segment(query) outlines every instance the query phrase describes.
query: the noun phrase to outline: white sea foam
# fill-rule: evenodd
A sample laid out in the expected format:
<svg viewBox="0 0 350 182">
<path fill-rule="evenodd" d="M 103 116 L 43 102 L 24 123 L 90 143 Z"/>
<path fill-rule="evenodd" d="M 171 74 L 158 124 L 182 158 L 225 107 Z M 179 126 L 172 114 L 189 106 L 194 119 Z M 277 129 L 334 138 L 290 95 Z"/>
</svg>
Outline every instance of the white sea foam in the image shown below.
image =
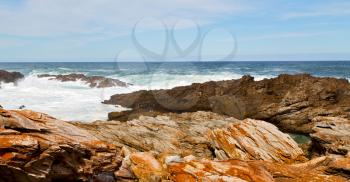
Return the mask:
<svg viewBox="0 0 350 182">
<path fill-rule="evenodd" d="M 242 75 L 226 72 L 218 73 L 198 74 L 194 73 L 181 75 L 177 74 L 158 73 L 150 74 L 137 74 L 125 76 L 120 76 L 116 75 L 111 77 L 120 79 L 129 83 L 135 84 L 127 88 L 118 87 L 101 89 L 99 88 L 91 88 L 87 85 L 81 82 L 62 82 L 46 79 L 48 78 L 37 78 L 36 74 L 43 73 L 39 71 L 34 71 L 23 80 L 19 82 L 17 86 L 10 84 L 2 84 L 0 91 L 0 104 L 7 109 L 17 109 L 23 105 L 28 109 L 49 114 L 60 119 L 70 121 L 82 121 L 89 122 L 97 120 L 106 120 L 108 112 L 126 109 L 100 103 L 110 98 L 111 95 L 121 93 L 128 93 L 139 90 L 160 89 L 172 88 L 178 86 L 182 86 L 189 85 L 193 83 L 202 83 L 208 81 L 214 81 L 236 79 L 240 78 Z M 273 76 L 258 76 L 256 80 L 272 77 Z"/>
</svg>

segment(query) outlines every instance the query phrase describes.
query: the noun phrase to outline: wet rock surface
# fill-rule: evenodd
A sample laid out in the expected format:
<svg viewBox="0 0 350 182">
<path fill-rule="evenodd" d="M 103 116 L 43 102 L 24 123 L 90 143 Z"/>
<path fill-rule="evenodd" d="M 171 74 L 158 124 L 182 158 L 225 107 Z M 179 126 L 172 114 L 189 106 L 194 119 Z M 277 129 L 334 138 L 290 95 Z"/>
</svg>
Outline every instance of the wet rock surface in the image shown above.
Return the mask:
<svg viewBox="0 0 350 182">
<path fill-rule="evenodd" d="M 95 88 L 95 87 L 98 88 L 117 87 L 115 86 L 122 87 L 126 87 L 130 85 L 130 84 L 123 82 L 117 79 L 108 78 L 100 76 L 87 76 L 83 74 L 75 74 L 59 75 L 41 74 L 43 75 L 38 75 L 39 78 L 50 78 L 50 80 L 57 80 L 62 82 L 75 81 L 82 81 L 89 85 L 90 87 Z"/>
<path fill-rule="evenodd" d="M 235 117 L 239 119 L 250 118 L 267 121 L 274 124 L 283 131 L 294 133 L 311 133 L 316 121 L 312 119 L 318 116 L 333 116 L 345 118 L 349 118 L 350 104 L 350 85 L 348 81 L 344 79 L 314 77 L 306 74 L 298 75 L 281 75 L 275 78 L 258 81 L 254 81 L 254 77 L 245 76 L 240 79 L 227 81 L 209 82 L 201 84 L 193 84 L 189 86 L 178 87 L 168 90 L 140 91 L 128 94 L 118 94 L 113 96 L 103 103 L 119 105 L 133 109 L 132 111 L 121 113 L 110 113 L 110 120 L 118 119 L 128 120 L 136 118 L 146 112 L 178 112 L 211 111 L 217 113 Z"/>
<path fill-rule="evenodd" d="M 4 70 L 0 70 L 0 84 L 1 82 L 8 83 L 15 83 L 21 79 L 25 78 L 24 77 L 24 75 L 18 72 L 9 72 Z"/>
</svg>

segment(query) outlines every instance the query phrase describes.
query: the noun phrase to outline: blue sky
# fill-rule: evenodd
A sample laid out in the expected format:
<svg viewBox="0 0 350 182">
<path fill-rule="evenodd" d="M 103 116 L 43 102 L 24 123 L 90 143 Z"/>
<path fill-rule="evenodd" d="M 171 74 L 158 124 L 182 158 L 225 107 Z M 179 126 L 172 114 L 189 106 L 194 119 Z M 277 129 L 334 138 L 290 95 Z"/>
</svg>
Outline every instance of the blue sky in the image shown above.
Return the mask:
<svg viewBox="0 0 350 182">
<path fill-rule="evenodd" d="M 166 60 L 220 60 L 230 53 L 235 48 L 235 60 L 350 60 L 350 1 L 346 0 L 213 0 L 78 0 L 0 0 L 0 61 L 112 61 L 116 58 L 120 60 L 138 60 L 142 59 L 151 60 L 156 58 L 148 58 L 132 41 L 132 30 L 135 30 L 135 38 L 142 46 L 156 53 L 162 53 L 166 40 L 172 35 L 181 49 L 186 49 L 196 37 L 199 26 L 201 41 L 194 43 L 194 49 L 185 56 L 177 53 L 174 48 L 174 41 L 170 41 L 169 50 L 166 55 Z M 170 30 L 167 35 L 165 30 Z"/>
</svg>

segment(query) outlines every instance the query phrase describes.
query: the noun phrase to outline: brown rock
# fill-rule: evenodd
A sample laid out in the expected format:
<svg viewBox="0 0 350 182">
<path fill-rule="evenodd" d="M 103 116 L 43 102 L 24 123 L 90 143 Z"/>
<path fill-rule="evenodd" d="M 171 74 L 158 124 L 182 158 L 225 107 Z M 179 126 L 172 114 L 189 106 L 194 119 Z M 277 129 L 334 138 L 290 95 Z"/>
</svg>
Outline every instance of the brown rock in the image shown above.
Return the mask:
<svg viewBox="0 0 350 182">
<path fill-rule="evenodd" d="M 125 122 L 113 121 L 100 121 L 86 124 L 82 123 L 75 123 L 75 125 L 88 131 L 101 140 L 107 141 L 121 147 L 126 147 L 136 151 L 143 152 L 154 151 L 158 153 L 167 153 L 178 154 L 183 156 L 190 155 L 194 155 L 199 157 L 212 158 L 212 148 L 208 140 L 204 134 L 211 129 L 220 128 L 224 127 L 233 122 L 239 122 L 239 120 L 219 115 L 214 113 L 204 112 L 198 112 L 194 113 L 173 114 L 161 115 L 156 117 L 142 116 L 140 118 Z"/>
<path fill-rule="evenodd" d="M 72 125 L 63 121 L 58 120 L 48 115 L 27 110 L 11 111 L 0 109 L 0 181 L 17 181 L 21 182 L 52 181 L 58 181 L 62 180 L 67 181 L 88 181 L 94 179 L 115 179 L 113 174 L 119 167 L 121 163 L 121 159 L 119 155 L 119 149 L 112 145 L 106 144 L 90 134 L 86 131 Z"/>
<path fill-rule="evenodd" d="M 160 154 L 176 154 L 182 156 L 192 155 L 202 158 L 232 159 L 251 160 L 260 160 L 291 163 L 305 160 L 303 152 L 289 135 L 284 134 L 271 124 L 261 121 L 248 119 L 243 121 L 209 112 L 199 112 L 192 113 L 171 114 L 154 117 L 146 117 L 142 116 L 138 119 L 125 122 L 114 121 L 104 122 L 98 122 L 91 124 L 85 124 L 77 123 L 78 126 L 87 130 L 100 139 L 113 143 L 118 146 L 128 147 L 135 151 L 145 152 L 150 151 L 154 151 Z"/>
<path fill-rule="evenodd" d="M 323 154 L 331 153 L 336 154 L 347 155 L 350 150 L 350 120 L 342 118 L 336 117 L 317 117 L 313 119 L 313 122 L 317 123 L 314 128 L 314 133 L 310 134 L 313 140 L 314 149 Z"/>
<path fill-rule="evenodd" d="M 116 87 L 116 86 L 123 87 L 127 87 L 131 84 L 126 83 L 116 79 L 101 77 L 103 76 L 87 76 L 83 74 L 78 74 L 58 75 L 54 75 L 44 74 L 42 75 L 38 75 L 39 78 L 45 78 L 47 77 L 51 79 L 49 80 L 57 80 L 62 82 L 73 81 L 83 81 L 87 84 L 92 88 L 96 87 L 97 88 Z"/>
<path fill-rule="evenodd" d="M 113 96 L 103 103 L 118 105 L 134 109 L 130 112 L 122 113 L 129 116 L 122 117 L 119 115 L 116 119 L 125 118 L 136 118 L 141 114 L 149 111 L 154 112 L 182 112 L 205 111 L 211 111 L 241 119 L 250 118 L 267 121 L 276 125 L 283 131 L 294 133 L 311 133 L 315 124 L 311 119 L 318 116 L 335 116 L 349 118 L 350 102 L 350 85 L 347 80 L 343 79 L 327 78 L 319 78 L 304 74 L 299 75 L 281 75 L 276 78 L 254 81 L 254 77 L 245 76 L 240 79 L 227 81 L 209 82 L 201 84 L 193 84 L 189 86 L 178 87 L 168 90 L 140 91 L 128 94 L 118 94 Z M 115 118 L 110 117 L 110 121 Z"/>
</svg>

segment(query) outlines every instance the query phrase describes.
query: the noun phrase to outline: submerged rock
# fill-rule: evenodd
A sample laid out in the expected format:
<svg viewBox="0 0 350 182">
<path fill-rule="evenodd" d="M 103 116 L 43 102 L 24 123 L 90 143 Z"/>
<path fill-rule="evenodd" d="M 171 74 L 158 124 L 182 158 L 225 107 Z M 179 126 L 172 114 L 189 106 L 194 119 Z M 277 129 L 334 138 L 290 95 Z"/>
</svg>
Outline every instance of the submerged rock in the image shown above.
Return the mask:
<svg viewBox="0 0 350 182">
<path fill-rule="evenodd" d="M 24 75 L 18 72 L 9 72 L 4 70 L 0 70 L 0 84 L 1 82 L 8 83 L 15 83 L 21 79 L 25 78 L 24 77 Z"/>
<path fill-rule="evenodd" d="M 117 86 L 122 87 L 128 87 L 130 84 L 123 82 L 117 79 L 107 78 L 100 76 L 87 76 L 83 74 L 73 74 L 63 75 L 59 75 L 41 74 L 43 75 L 38 75 L 39 78 L 50 78 L 50 80 L 57 80 L 62 82 L 73 81 L 82 81 L 89 85 L 90 87 L 94 88 L 94 87 L 98 88 L 115 87 Z"/>
<path fill-rule="evenodd" d="M 182 112 L 209 111 L 234 117 L 239 119 L 250 118 L 267 121 L 274 124 L 284 131 L 292 133 L 311 133 L 316 121 L 312 119 L 318 116 L 333 116 L 349 118 L 350 104 L 350 84 L 346 79 L 326 78 L 319 78 L 304 74 L 298 75 L 281 75 L 275 78 L 258 81 L 254 81 L 254 77 L 245 76 L 240 79 L 227 81 L 209 82 L 201 84 L 193 84 L 189 86 L 178 87 L 168 90 L 162 90 L 140 91 L 128 94 L 118 94 L 113 96 L 103 103 L 125 106 L 133 110 L 119 114 L 110 114 L 110 120 L 119 119 L 136 118 L 146 112 Z"/>
</svg>

